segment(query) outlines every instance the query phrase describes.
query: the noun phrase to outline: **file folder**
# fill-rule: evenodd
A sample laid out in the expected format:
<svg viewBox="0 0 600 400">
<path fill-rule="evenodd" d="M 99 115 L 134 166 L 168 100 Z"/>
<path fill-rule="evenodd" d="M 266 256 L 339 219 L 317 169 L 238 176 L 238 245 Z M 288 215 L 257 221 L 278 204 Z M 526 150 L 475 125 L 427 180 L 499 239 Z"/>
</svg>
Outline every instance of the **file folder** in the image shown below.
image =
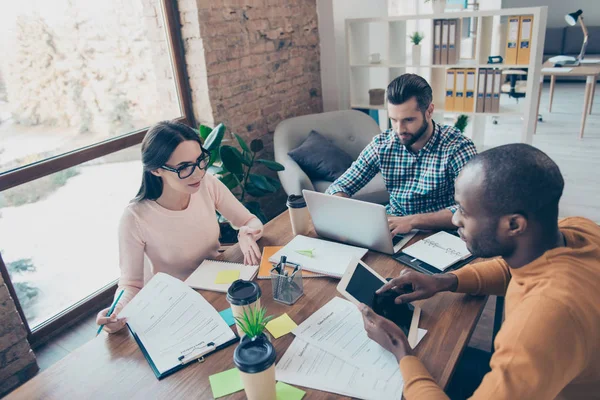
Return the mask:
<svg viewBox="0 0 600 400">
<path fill-rule="evenodd" d="M 448 51 L 448 64 L 457 64 L 457 50 L 456 46 L 457 32 L 457 19 L 453 19 L 449 21 L 449 28 Z"/>
<path fill-rule="evenodd" d="M 476 112 L 484 112 L 485 89 L 486 71 L 485 69 L 479 69 L 478 78 L 477 99 L 476 108 Z"/>
<path fill-rule="evenodd" d="M 442 44 L 441 51 L 441 64 L 448 64 L 448 56 L 449 34 L 449 21 L 447 20 L 442 20 L 442 31 L 441 46 Z"/>
<path fill-rule="evenodd" d="M 464 103 L 465 97 L 465 70 L 460 69 L 456 70 L 455 87 L 454 111 L 461 112 L 465 110 L 465 101 Z"/>
<path fill-rule="evenodd" d="M 441 64 L 441 35 L 442 21 L 438 19 L 434 20 L 434 41 L 433 39 L 434 45 L 434 60 L 432 64 L 437 65 Z"/>
<path fill-rule="evenodd" d="M 505 59 L 505 64 L 517 64 L 517 58 L 519 37 L 520 25 L 520 16 L 513 16 L 508 19 L 507 41 Z"/>
<path fill-rule="evenodd" d="M 501 92 L 502 74 L 500 69 L 493 70 L 494 74 L 493 94 L 492 99 L 492 107 L 491 112 L 498 113 L 500 108 L 500 96 Z"/>
<path fill-rule="evenodd" d="M 455 99 L 454 95 L 455 81 L 455 70 L 449 69 L 447 71 L 446 84 L 445 111 L 455 111 L 455 105 L 454 101 Z"/>
<path fill-rule="evenodd" d="M 476 71 L 475 69 L 467 69 L 466 72 L 465 89 L 464 112 L 474 112 L 475 96 L 476 83 L 475 79 Z"/>
<path fill-rule="evenodd" d="M 494 82 L 493 78 L 494 74 L 492 69 L 486 69 L 486 86 L 485 95 L 484 112 L 491 112 L 492 108 L 493 92 Z"/>
<path fill-rule="evenodd" d="M 529 64 L 531 45 L 531 38 L 533 22 L 533 16 L 529 15 L 530 16 L 520 16 L 520 26 L 519 43 L 517 55 L 517 60 L 516 64 L 524 65 Z"/>
</svg>

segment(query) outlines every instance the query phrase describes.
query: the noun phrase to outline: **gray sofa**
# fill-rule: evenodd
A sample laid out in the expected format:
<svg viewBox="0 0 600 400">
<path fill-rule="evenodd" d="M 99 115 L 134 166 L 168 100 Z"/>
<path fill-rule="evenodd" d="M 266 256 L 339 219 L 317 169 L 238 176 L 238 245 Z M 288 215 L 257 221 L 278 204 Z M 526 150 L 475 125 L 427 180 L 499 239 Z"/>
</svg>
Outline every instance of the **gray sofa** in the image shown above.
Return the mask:
<svg viewBox="0 0 600 400">
<path fill-rule="evenodd" d="M 543 58 L 544 63 L 550 58 L 559 55 L 564 55 L 576 57 L 579 55 L 583 39 L 583 33 L 580 25 L 563 27 L 547 28 L 546 31 Z M 585 58 L 596 58 L 600 59 L 600 26 L 587 27 L 588 31 L 588 43 L 586 51 Z M 585 81 L 585 77 L 567 77 L 557 79 L 576 80 L 581 80 Z"/>
<path fill-rule="evenodd" d="M 354 110 L 343 110 L 302 116 L 288 119 L 279 123 L 274 132 L 274 160 L 285 166 L 285 170 L 278 173 L 283 188 L 287 194 L 300 194 L 303 189 L 324 192 L 332 182 L 326 181 L 311 181 L 297 163 L 287 153 L 301 145 L 313 129 L 333 142 L 333 144 L 343 150 L 355 159 L 376 134 L 381 132 L 377 123 L 369 116 L 362 112 Z M 382 204 L 386 204 L 390 199 L 381 174 L 378 174 L 352 198 Z"/>
</svg>

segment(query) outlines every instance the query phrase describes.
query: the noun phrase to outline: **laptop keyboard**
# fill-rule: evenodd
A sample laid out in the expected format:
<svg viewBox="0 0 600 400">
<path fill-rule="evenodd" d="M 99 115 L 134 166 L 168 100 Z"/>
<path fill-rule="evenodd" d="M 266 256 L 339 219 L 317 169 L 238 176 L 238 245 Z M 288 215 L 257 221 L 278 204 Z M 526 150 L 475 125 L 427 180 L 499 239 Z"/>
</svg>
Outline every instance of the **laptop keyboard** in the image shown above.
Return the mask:
<svg viewBox="0 0 600 400">
<path fill-rule="evenodd" d="M 399 234 L 395 236 L 392 239 L 393 246 L 394 246 L 404 239 L 404 235 Z"/>
</svg>

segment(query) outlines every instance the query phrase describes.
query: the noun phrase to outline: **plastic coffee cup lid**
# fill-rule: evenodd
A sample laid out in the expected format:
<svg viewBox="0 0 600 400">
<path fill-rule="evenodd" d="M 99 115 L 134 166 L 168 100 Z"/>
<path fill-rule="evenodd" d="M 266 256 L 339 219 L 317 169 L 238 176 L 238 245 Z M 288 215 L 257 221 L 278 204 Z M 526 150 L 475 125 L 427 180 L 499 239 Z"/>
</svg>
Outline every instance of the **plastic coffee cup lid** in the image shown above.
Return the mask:
<svg viewBox="0 0 600 400">
<path fill-rule="evenodd" d="M 276 352 L 274 347 L 264 335 L 251 339 L 244 337 L 234 352 L 234 363 L 240 371 L 251 374 L 263 372 L 272 366 L 276 359 Z"/>
<path fill-rule="evenodd" d="M 261 296 L 261 290 L 258 284 L 251 281 L 247 281 L 239 279 L 233 282 L 229 288 L 226 297 L 229 303 L 233 305 L 239 306 L 243 306 L 251 304 L 257 301 Z"/>
<path fill-rule="evenodd" d="M 291 196 L 290 194 L 287 200 L 287 206 L 290 208 L 301 208 L 306 207 L 306 203 L 302 195 L 296 195 L 292 194 Z"/>
</svg>

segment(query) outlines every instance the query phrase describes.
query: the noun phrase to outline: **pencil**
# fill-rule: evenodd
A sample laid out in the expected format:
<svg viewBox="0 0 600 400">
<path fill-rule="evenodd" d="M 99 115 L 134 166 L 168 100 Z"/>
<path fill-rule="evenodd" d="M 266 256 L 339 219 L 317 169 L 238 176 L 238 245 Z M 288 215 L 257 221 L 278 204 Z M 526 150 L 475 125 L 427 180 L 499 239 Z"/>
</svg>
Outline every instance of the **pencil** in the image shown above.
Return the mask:
<svg viewBox="0 0 600 400">
<path fill-rule="evenodd" d="M 110 317 L 119 301 L 124 292 L 124 290 L 121 290 L 121 291 L 114 301 L 109 310 L 106 316 L 106 317 Z M 98 336 L 102 330 L 104 326 L 104 324 L 101 324 L 99 328 L 96 336 Z"/>
</svg>

